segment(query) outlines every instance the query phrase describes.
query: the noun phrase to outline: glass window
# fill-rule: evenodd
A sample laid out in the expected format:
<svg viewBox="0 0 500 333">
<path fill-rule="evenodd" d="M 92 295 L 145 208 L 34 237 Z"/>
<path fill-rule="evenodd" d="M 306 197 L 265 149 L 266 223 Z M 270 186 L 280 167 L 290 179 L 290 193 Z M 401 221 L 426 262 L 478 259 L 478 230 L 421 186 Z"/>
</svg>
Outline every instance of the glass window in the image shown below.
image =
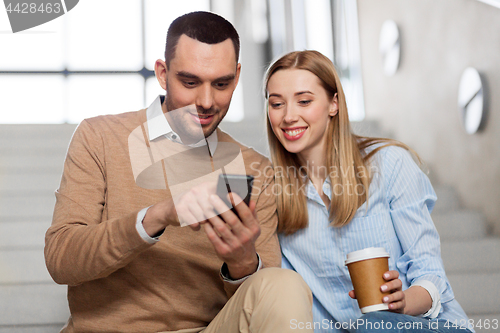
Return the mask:
<svg viewBox="0 0 500 333">
<path fill-rule="evenodd" d="M 154 64 L 157 59 L 164 59 L 166 33 L 172 20 L 185 13 L 199 10 L 210 11 L 211 0 L 168 1 L 162 0 L 105 0 L 85 0 L 78 3 L 77 7 L 67 14 L 43 25 L 16 34 L 0 33 L 0 43 L 2 50 L 0 58 L 0 86 L 2 93 L 0 104 L 3 110 L 14 110 L 0 114 L 0 123 L 59 123 L 64 122 L 79 123 L 82 119 L 102 114 L 112 114 L 136 110 L 149 106 L 158 94 L 165 94 L 154 76 Z M 243 117 L 243 97 L 241 83 L 233 96 L 231 109 L 227 116 L 227 121 L 240 121 Z M 235 0 L 213 0 L 213 4 L 219 1 L 219 9 L 224 10 L 232 21 Z M 0 10 L 0 31 L 11 31 L 7 13 Z M 36 100 L 36 109 L 22 101 Z"/>
<path fill-rule="evenodd" d="M 2 94 L 2 98 L 0 98 L 0 123 L 59 123 L 63 119 L 64 101 L 64 86 L 65 80 L 63 75 L 37 75 L 20 74 L 16 75 L 0 75 L 0 90 Z"/>
<path fill-rule="evenodd" d="M 68 105 L 69 109 L 68 122 L 73 123 L 79 123 L 82 119 L 99 115 L 112 114 L 116 114 L 131 111 L 136 111 L 144 107 L 144 81 L 143 77 L 137 74 L 129 74 L 107 75 L 83 74 L 85 75 L 72 75 L 68 77 L 67 82 Z"/>
<path fill-rule="evenodd" d="M 292 14 L 293 30 L 294 50 L 304 50 L 308 48 L 307 45 L 306 26 L 305 17 L 304 12 L 305 14 L 305 5 L 304 0 L 292 0 Z"/>
<path fill-rule="evenodd" d="M 271 0 L 268 2 L 269 6 L 269 13 L 270 17 L 269 22 L 271 32 L 270 34 L 271 40 L 272 58 L 276 58 L 286 52 L 287 48 L 286 18 L 285 11 L 285 4 L 284 0 Z"/>
<path fill-rule="evenodd" d="M 64 21 L 60 19 L 56 19 L 45 24 L 31 29 L 14 34 L 6 32 L 11 30 L 6 12 L 0 9 L 0 15 L 5 15 L 5 24 L 0 25 L 0 45 L 1 50 L 0 61 L 0 71 L 49 71 L 53 70 L 58 71 L 64 69 L 63 34 L 62 35 Z"/>
<path fill-rule="evenodd" d="M 144 66 L 142 47 L 141 0 L 129 0 L 125 2 L 121 0 L 85 0 L 78 3 L 77 7 L 67 14 L 66 22 L 67 26 L 66 40 L 67 52 L 67 69 L 72 70 L 139 70 Z"/>
<path fill-rule="evenodd" d="M 344 89 L 349 110 L 349 116 L 351 121 L 361 121 L 365 117 L 360 55 L 359 36 L 357 13 L 357 6 L 355 1 L 335 0 L 333 2 L 334 32 L 333 39 L 335 43 L 335 64 L 340 76 Z"/>
<path fill-rule="evenodd" d="M 333 47 L 332 22 L 330 0 L 317 0 L 313 1 L 308 1 L 305 7 L 306 21 L 307 45 L 308 49 L 316 50 L 322 53 L 333 61 Z"/>
</svg>

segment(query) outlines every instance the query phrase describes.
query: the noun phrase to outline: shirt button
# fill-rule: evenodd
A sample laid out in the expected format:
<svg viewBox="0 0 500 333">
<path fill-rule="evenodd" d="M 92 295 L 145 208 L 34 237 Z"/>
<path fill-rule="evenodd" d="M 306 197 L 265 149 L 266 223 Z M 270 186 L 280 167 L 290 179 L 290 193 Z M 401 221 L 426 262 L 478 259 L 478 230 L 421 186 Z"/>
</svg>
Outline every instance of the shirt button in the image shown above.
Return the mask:
<svg viewBox="0 0 500 333">
<path fill-rule="evenodd" d="M 172 137 L 174 140 L 178 138 L 177 137 L 174 133 L 172 136 Z"/>
</svg>

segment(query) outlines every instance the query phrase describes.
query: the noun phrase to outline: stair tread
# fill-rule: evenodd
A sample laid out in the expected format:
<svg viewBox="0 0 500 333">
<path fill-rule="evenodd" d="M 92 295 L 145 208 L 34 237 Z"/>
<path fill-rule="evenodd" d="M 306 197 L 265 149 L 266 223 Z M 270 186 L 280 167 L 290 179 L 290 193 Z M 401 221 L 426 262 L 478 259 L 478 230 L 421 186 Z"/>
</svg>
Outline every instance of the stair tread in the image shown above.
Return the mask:
<svg viewBox="0 0 500 333">
<path fill-rule="evenodd" d="M 460 207 L 460 203 L 458 195 L 453 187 L 444 185 L 437 185 L 433 187 L 436 193 L 437 198 L 436 204 L 433 212 L 444 212 L 456 210 Z"/>
<path fill-rule="evenodd" d="M 67 290 L 67 286 L 58 285 L 53 283 L 22 285 L 0 285 L 0 298 L 3 302 L 0 302 L 0 322 L 2 326 L 13 325 L 31 325 L 50 324 L 66 322 L 69 317 L 69 309 L 66 296 Z"/>
<path fill-rule="evenodd" d="M 500 313 L 500 273 L 463 273 L 459 274 L 456 273 L 452 274 L 447 274 L 456 298 L 459 302 L 466 313 L 470 315 L 494 313 Z"/>
<path fill-rule="evenodd" d="M 0 249 L 4 250 L 7 249 L 17 249 L 38 247 L 43 249 L 44 243 L 45 231 L 48 229 L 51 223 L 51 217 L 40 217 L 35 220 L 29 221 L 22 221 L 4 222 L 0 223 Z"/>
<path fill-rule="evenodd" d="M 15 284 L 38 283 L 49 283 L 53 281 L 48 272 L 45 264 L 43 246 L 37 249 L 21 250 L 0 250 L 0 261 L 2 269 L 0 271 L 0 284 Z"/>
<path fill-rule="evenodd" d="M 484 216 L 480 213 L 472 210 L 461 209 L 457 209 L 453 211 L 443 212 L 432 212 L 432 218 L 442 240 L 452 239 L 457 240 L 476 239 L 485 237 L 487 234 L 487 228 Z"/>
<path fill-rule="evenodd" d="M 441 246 L 442 258 L 447 273 L 462 272 L 474 272 L 478 271 L 483 272 L 500 272 L 500 242 L 500 238 L 484 238 L 484 239 L 464 241 L 450 241 L 442 242 Z"/>
</svg>

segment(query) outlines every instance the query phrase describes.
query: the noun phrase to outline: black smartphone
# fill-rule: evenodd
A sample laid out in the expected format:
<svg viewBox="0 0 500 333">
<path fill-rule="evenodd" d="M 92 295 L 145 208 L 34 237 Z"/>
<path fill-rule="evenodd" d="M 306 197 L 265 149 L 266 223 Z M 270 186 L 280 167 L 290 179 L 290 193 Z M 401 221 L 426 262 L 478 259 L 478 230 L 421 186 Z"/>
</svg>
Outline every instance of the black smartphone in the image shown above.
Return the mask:
<svg viewBox="0 0 500 333">
<path fill-rule="evenodd" d="M 231 204 L 227 197 L 228 193 L 232 192 L 236 194 L 243 199 L 247 206 L 249 205 L 252 189 L 254 177 L 250 175 L 224 174 L 220 174 L 219 177 L 217 187 L 217 195 L 225 202 L 228 207 L 232 207 L 231 210 L 237 215 L 236 209 Z"/>
</svg>

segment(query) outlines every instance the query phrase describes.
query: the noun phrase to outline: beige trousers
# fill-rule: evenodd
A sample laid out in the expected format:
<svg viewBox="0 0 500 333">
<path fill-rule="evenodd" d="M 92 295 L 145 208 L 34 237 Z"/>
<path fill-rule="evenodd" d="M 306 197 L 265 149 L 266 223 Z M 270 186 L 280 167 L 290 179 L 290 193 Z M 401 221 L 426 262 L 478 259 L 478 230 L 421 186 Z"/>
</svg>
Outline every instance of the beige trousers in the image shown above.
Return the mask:
<svg viewBox="0 0 500 333">
<path fill-rule="evenodd" d="M 292 323 L 302 323 L 312 322 L 312 295 L 310 289 L 299 274 L 290 270 L 278 268 L 265 268 L 254 274 L 246 280 L 207 327 L 179 330 L 174 333 L 199 333 L 276 333 L 297 332 L 296 326 L 292 326 Z M 299 332 L 313 332 L 312 329 L 304 329 Z"/>
</svg>

